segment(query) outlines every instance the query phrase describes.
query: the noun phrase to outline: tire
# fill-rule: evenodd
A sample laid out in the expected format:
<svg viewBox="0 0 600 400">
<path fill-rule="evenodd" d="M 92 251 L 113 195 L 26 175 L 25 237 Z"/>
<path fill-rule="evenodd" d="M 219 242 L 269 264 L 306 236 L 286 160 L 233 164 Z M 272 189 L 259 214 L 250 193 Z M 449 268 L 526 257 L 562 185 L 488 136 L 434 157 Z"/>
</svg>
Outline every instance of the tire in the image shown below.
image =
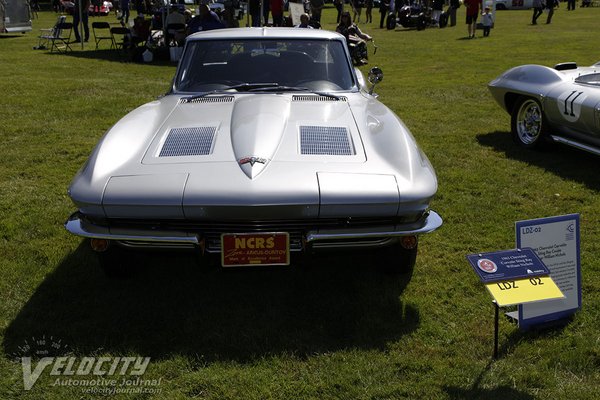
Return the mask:
<svg viewBox="0 0 600 400">
<path fill-rule="evenodd" d="M 533 98 L 523 96 L 518 99 L 511 113 L 511 132 L 514 141 L 521 146 L 527 148 L 540 148 L 546 140 L 546 127 L 545 118 L 539 101 Z"/>
<path fill-rule="evenodd" d="M 387 16 L 386 22 L 386 26 L 387 30 L 394 30 L 396 27 L 396 18 L 394 14 L 391 14 Z"/>
<path fill-rule="evenodd" d="M 420 14 L 417 19 L 416 23 L 416 27 L 418 31 L 420 31 L 426 29 L 427 25 L 427 23 L 425 15 L 421 14 Z"/>
<path fill-rule="evenodd" d="M 108 248 L 104 251 L 96 253 L 100 266 L 107 278 L 114 279 L 121 279 L 131 277 L 133 273 L 133 264 L 135 261 L 132 252 L 130 252 L 113 242 L 111 242 Z"/>
<path fill-rule="evenodd" d="M 406 249 L 398 243 L 386 248 L 378 254 L 381 259 L 381 268 L 385 273 L 394 274 L 411 274 L 414 268 L 416 262 L 418 250 L 418 243 L 412 249 Z"/>
<path fill-rule="evenodd" d="M 439 21 L 439 28 L 445 28 L 448 24 L 448 20 L 449 16 L 447 12 L 446 13 L 445 11 L 441 13 Z"/>
</svg>

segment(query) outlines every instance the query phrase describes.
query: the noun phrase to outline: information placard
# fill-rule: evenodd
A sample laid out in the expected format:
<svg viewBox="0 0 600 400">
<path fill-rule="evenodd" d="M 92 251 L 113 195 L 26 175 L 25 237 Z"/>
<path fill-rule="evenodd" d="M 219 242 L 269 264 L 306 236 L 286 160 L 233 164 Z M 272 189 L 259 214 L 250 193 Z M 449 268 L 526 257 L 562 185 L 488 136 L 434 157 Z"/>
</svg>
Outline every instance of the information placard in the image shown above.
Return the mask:
<svg viewBox="0 0 600 400">
<path fill-rule="evenodd" d="M 530 278 L 490 283 L 486 284 L 485 286 L 496 301 L 498 306 L 502 307 L 551 299 L 560 299 L 565 297 L 558 287 L 549 276 L 536 276 Z"/>
<path fill-rule="evenodd" d="M 549 270 L 531 248 L 521 248 L 517 249 L 467 255 L 467 259 L 483 283 L 504 281 L 549 274 Z"/>
<path fill-rule="evenodd" d="M 526 329 L 534 325 L 542 324 L 568 317 L 581 308 L 581 277 L 580 252 L 579 213 L 568 215 L 516 222 L 516 247 L 529 247 L 533 249 L 550 271 L 550 275 L 565 296 L 565 299 L 543 301 L 532 304 L 523 304 L 519 306 L 518 315 L 519 328 Z"/>
</svg>

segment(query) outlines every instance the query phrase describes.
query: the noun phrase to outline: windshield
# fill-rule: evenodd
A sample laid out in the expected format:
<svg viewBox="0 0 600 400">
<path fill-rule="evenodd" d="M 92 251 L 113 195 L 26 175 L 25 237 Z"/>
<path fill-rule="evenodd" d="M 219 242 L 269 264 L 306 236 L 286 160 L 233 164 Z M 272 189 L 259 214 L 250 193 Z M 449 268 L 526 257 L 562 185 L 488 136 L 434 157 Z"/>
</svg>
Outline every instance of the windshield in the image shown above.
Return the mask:
<svg viewBox="0 0 600 400">
<path fill-rule="evenodd" d="M 236 86 L 267 83 L 294 88 L 300 87 L 317 91 L 343 91 L 350 90 L 355 86 L 350 64 L 342 42 L 333 40 L 303 39 L 299 40 L 287 39 L 261 39 L 251 40 L 197 40 L 188 43 L 175 82 L 175 91 L 180 92 L 203 92 L 223 90 Z"/>
<path fill-rule="evenodd" d="M 592 73 L 594 74 L 590 74 L 577 77 L 575 80 L 576 83 L 581 83 L 591 85 L 600 86 L 600 73 Z"/>
</svg>

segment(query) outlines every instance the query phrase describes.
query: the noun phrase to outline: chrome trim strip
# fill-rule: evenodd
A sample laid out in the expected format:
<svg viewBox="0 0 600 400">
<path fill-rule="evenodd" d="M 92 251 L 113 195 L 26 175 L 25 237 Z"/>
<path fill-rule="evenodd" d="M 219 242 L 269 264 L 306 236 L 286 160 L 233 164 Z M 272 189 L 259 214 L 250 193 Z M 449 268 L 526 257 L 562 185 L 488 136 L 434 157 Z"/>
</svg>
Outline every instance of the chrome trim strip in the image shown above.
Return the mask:
<svg viewBox="0 0 600 400">
<path fill-rule="evenodd" d="M 163 231 L 136 229 L 114 229 L 93 224 L 80 218 L 80 214 L 76 211 L 65 223 L 66 230 L 75 235 L 83 237 L 122 241 L 135 241 L 165 243 L 180 243 L 196 245 L 200 244 L 199 237 L 192 233 L 177 231 Z M 309 231 L 306 235 L 306 243 L 322 241 L 338 240 L 386 238 L 423 234 L 431 232 L 440 227 L 444 220 L 434 211 L 430 211 L 423 219 L 412 224 L 357 228 L 353 230 L 343 229 L 326 229 Z M 344 247 L 344 243 L 337 244 L 328 242 L 321 247 Z M 150 243 L 145 243 L 144 246 L 150 247 Z M 375 246 L 381 245 L 374 242 Z M 370 244 L 364 244 L 367 248 Z"/>
<path fill-rule="evenodd" d="M 160 242 L 179 243 L 184 243 L 198 245 L 199 241 L 198 237 L 193 234 L 185 232 L 168 231 L 113 229 L 93 224 L 86 221 L 80 218 L 80 214 L 76 212 L 69 217 L 65 224 L 66 230 L 75 235 L 88 238 L 128 241 Z"/>
<path fill-rule="evenodd" d="M 309 231 L 306 236 L 307 243 L 323 240 L 336 240 L 364 238 L 393 237 L 415 235 L 428 233 L 433 231 L 441 226 L 443 222 L 442 218 L 434 211 L 430 210 L 426 217 L 418 222 L 413 224 L 401 225 L 392 225 L 388 227 L 383 227 L 377 228 L 371 227 L 367 230 L 352 231 L 344 230 L 323 230 Z"/>
<path fill-rule="evenodd" d="M 596 155 L 600 155 L 600 149 L 588 145 L 574 140 L 565 138 L 560 136 L 550 135 L 550 138 L 555 142 L 570 146 Z"/>
</svg>

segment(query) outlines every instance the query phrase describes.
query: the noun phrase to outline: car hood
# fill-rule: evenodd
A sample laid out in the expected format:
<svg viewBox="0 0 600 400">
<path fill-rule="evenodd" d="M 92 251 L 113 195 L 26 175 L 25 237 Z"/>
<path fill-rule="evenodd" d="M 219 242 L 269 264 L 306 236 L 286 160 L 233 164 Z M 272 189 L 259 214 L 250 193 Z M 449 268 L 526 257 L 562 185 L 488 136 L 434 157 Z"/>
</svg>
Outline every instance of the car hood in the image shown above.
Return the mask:
<svg viewBox="0 0 600 400">
<path fill-rule="evenodd" d="M 121 120 L 105 135 L 71 185 L 70 196 L 83 214 L 120 218 L 181 218 L 204 219 L 348 217 L 391 216 L 408 213 L 418 214 L 426 209 L 437 188 L 435 174 L 428 160 L 419 150 L 411 134 L 397 117 L 381 103 L 364 93 L 348 93 L 338 98 L 308 94 L 236 94 L 194 98 L 171 95 L 136 109 Z"/>
<path fill-rule="evenodd" d="M 346 97 L 335 98 L 310 95 L 292 95 L 255 94 L 243 96 L 202 97 L 191 101 L 183 98 L 168 116 L 150 143 L 141 163 L 148 164 L 178 164 L 228 162 L 236 163 L 248 179 L 255 179 L 275 161 L 303 163 L 312 162 L 317 158 L 340 162 L 365 162 L 365 157 L 358 129 Z"/>
</svg>

